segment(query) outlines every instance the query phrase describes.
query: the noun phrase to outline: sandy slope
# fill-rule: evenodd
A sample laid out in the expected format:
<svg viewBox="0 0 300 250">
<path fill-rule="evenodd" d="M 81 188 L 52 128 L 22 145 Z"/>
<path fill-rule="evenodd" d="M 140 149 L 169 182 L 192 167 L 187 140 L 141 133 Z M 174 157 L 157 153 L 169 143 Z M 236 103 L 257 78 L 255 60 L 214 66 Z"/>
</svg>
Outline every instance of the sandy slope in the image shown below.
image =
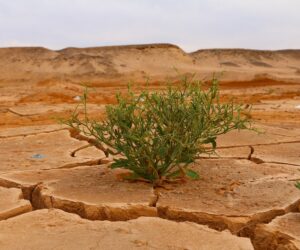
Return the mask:
<svg viewBox="0 0 300 250">
<path fill-rule="evenodd" d="M 224 72 L 222 79 L 228 81 L 241 81 L 266 78 L 296 82 L 300 82 L 300 50 L 272 51 L 261 51 L 234 49 L 201 50 L 191 53 L 187 53 L 175 45 L 165 44 L 155 44 L 153 45 L 142 45 L 102 47 L 80 49 L 74 48 L 68 48 L 57 51 L 50 50 L 43 48 L 4 48 L 0 49 L 0 82 L 35 82 L 49 80 L 62 80 L 70 82 L 79 82 L 86 81 L 96 83 L 123 81 L 127 82 L 128 80 L 143 81 L 145 77 L 149 77 L 154 80 L 163 80 L 169 77 L 175 77 L 179 74 L 188 73 L 197 73 L 202 78 L 208 77 L 215 72 Z"/>
</svg>

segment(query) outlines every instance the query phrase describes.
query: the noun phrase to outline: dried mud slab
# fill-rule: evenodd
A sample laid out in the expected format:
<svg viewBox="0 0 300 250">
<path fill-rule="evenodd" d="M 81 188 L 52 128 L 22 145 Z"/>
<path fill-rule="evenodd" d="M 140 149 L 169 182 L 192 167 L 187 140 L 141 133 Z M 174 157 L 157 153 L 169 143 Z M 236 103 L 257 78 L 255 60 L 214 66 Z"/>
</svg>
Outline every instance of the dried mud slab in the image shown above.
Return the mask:
<svg viewBox="0 0 300 250">
<path fill-rule="evenodd" d="M 28 212 L 32 210 L 32 206 L 28 200 L 24 200 L 23 197 L 21 189 L 11 188 L 6 188 L 0 187 L 0 220 L 2 220 L 22 214 Z M 0 238 L 1 240 L 1 235 Z"/>
<path fill-rule="evenodd" d="M 216 152 L 217 155 L 212 155 L 209 157 L 214 158 L 219 158 L 217 157 L 226 158 L 237 158 L 246 159 L 250 157 L 252 153 L 251 154 L 252 150 L 249 146 L 241 146 L 243 147 L 225 148 L 217 149 Z"/>
<path fill-rule="evenodd" d="M 69 131 L 65 130 L 60 131 L 35 135 L 29 135 L 25 137 L 15 137 L 0 139 L 0 173 L 21 170 L 21 171 L 43 169 L 71 167 L 84 164 L 91 164 L 98 163 L 101 158 L 105 157 L 104 153 L 99 150 L 97 155 L 92 153 L 87 155 L 81 154 L 80 156 L 72 157 L 71 153 L 75 150 L 87 144 L 87 142 L 77 140 L 70 137 Z M 91 149 L 87 148 L 85 152 Z"/>
<path fill-rule="evenodd" d="M 258 133 L 254 131 L 244 130 L 239 130 L 241 131 L 235 130 L 223 135 L 220 135 L 217 140 L 217 145 L 219 148 L 230 147 L 236 147 L 252 145 L 269 144 L 273 144 L 287 142 L 291 142 L 300 141 L 300 129 L 283 128 L 268 126 L 259 124 L 255 124 L 252 126 L 256 128 L 263 133 Z"/>
<path fill-rule="evenodd" d="M 181 221 L 191 221 L 206 225 L 219 230 L 228 229 L 235 234 L 248 235 L 254 225 L 259 222 L 267 222 L 277 216 L 296 209 L 300 201 L 300 192 L 294 186 L 294 179 L 300 178 L 300 173 L 295 167 L 291 168 L 280 165 L 256 164 L 247 160 L 221 159 L 211 159 L 207 160 L 202 160 L 196 163 L 193 168 L 203 177 L 199 180 L 195 181 L 188 181 L 185 183 L 168 186 L 167 189 L 160 189 L 160 195 L 157 205 L 158 212 L 160 217 Z"/>
<path fill-rule="evenodd" d="M 130 183 L 122 180 L 120 176 L 124 173 L 117 170 L 112 170 L 103 165 L 99 166 L 81 167 L 71 169 L 66 169 L 42 171 L 34 171 L 18 172 L 2 175 L 0 181 L 4 185 L 21 187 L 25 193 L 32 202 L 34 208 L 58 208 L 73 213 L 78 213 L 81 217 L 95 220 L 126 220 L 136 218 L 142 216 L 157 216 L 156 209 L 151 206 L 156 197 L 154 194 L 152 186 L 146 183 Z"/>
<path fill-rule="evenodd" d="M 253 157 L 258 158 L 265 162 L 272 162 L 276 163 L 289 164 L 299 166 L 299 170 L 300 168 L 300 142 L 298 143 L 289 143 L 273 145 L 257 146 L 254 147 L 254 152 Z"/>
<path fill-rule="evenodd" d="M 253 106 L 253 110 L 258 110 L 274 112 L 275 111 L 292 112 L 299 113 L 300 111 L 300 110 L 298 107 L 300 104 L 300 100 L 294 99 L 289 99 L 291 100 L 284 99 L 286 100 L 265 100 L 260 103 Z"/>
<path fill-rule="evenodd" d="M 254 245 L 256 250 L 266 250 L 264 249 L 274 250 L 281 249 L 296 250 L 300 249 L 300 213 L 290 213 L 280 217 L 278 217 L 270 223 L 266 225 L 261 224 L 256 227 L 252 241 Z"/>
<path fill-rule="evenodd" d="M 222 148 L 216 150 L 217 155 L 210 156 L 211 158 L 215 158 L 219 157 L 223 158 L 244 159 L 248 159 L 253 161 L 259 164 L 262 163 L 285 164 L 298 167 L 300 171 L 300 142 L 298 143 L 283 143 L 267 145 L 262 145 L 250 147 L 243 146 L 239 147 L 229 148 Z"/>
<path fill-rule="evenodd" d="M 51 249 L 110 249 L 114 250 L 135 249 L 187 249 L 204 250 L 208 249 L 221 250 L 251 250 L 253 247 L 249 239 L 237 237 L 232 235 L 228 232 L 218 232 L 201 225 L 183 222 L 180 223 L 156 218 L 143 217 L 133 220 L 124 222 L 92 221 L 84 220 L 73 214 L 69 214 L 59 210 L 38 210 L 33 212 L 4 221 L 0 222 L 0 239 L 3 249 L 11 250 L 22 249 L 26 250 Z"/>
</svg>

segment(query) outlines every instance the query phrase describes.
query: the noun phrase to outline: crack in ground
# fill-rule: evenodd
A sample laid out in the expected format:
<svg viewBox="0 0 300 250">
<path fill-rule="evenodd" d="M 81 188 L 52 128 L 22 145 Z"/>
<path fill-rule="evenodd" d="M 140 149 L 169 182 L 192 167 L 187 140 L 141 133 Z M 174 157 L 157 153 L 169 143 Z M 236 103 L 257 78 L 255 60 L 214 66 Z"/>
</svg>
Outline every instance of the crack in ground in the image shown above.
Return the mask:
<svg viewBox="0 0 300 250">
<path fill-rule="evenodd" d="M 29 200 L 34 210 L 45 208 L 54 208 L 62 210 L 66 212 L 78 214 L 80 217 L 91 220 L 105 220 L 118 221 L 135 219 L 141 216 L 149 216 L 144 214 L 137 214 L 137 210 L 141 207 L 132 206 L 128 206 L 121 211 L 112 207 L 106 207 L 101 205 L 97 206 L 78 201 L 73 201 L 68 199 L 64 199 L 43 193 L 45 189 L 44 183 L 39 183 L 30 186 L 26 186 L 6 180 L 0 179 L 0 186 L 21 188 L 24 198 Z M 158 190 L 154 188 L 153 192 L 153 196 L 146 207 L 156 210 L 156 217 L 177 221 L 191 221 L 220 231 L 230 229 L 231 233 L 238 236 L 251 238 L 254 234 L 254 230 L 257 224 L 268 223 L 277 217 L 292 212 L 297 211 L 300 201 L 298 200 L 287 207 L 282 209 L 273 209 L 260 213 L 254 214 L 254 216 L 231 216 L 219 214 L 209 214 L 201 212 L 197 214 L 204 217 L 209 216 L 211 221 L 210 223 L 194 217 L 192 213 L 187 211 L 183 215 L 176 218 L 168 216 L 166 208 L 162 207 L 156 207 L 160 198 L 160 194 Z M 261 159 L 253 157 L 255 150 L 253 146 L 268 145 L 275 145 L 299 142 L 299 141 L 291 141 L 289 142 L 281 142 L 264 144 L 232 146 L 226 147 L 219 147 L 218 149 L 228 148 L 249 147 L 250 151 L 247 157 L 218 157 L 218 158 L 241 159 L 249 160 L 257 164 L 266 163 L 284 164 L 289 165 L 298 166 L 300 165 L 277 162 L 266 162 Z M 72 138 L 83 141 L 86 141 L 90 144 L 81 147 L 71 152 L 71 156 L 75 158 L 76 152 L 81 150 L 90 146 L 94 146 L 104 152 L 104 147 L 95 140 L 79 134 L 78 132 L 75 133 L 69 130 Z M 56 169 L 69 169 L 84 166 L 88 166 L 106 164 L 112 161 L 105 157 L 97 160 L 91 160 L 86 162 L 66 164 Z M 235 223 L 235 218 L 239 219 L 242 218 L 250 220 L 244 226 L 235 231 L 230 228 Z M 127 218 L 120 216 L 120 212 L 125 212 L 132 215 Z M 50 133 L 55 131 L 49 131 L 40 133 Z"/>
<path fill-rule="evenodd" d="M 300 167 L 300 165 L 298 164 L 289 163 L 283 162 L 269 161 L 265 161 L 259 158 L 255 157 L 251 157 L 251 159 L 250 159 L 247 157 L 233 157 L 227 156 L 229 157 L 200 157 L 196 159 L 208 159 L 206 160 L 213 159 L 229 159 L 244 160 L 248 160 L 256 164 L 261 164 L 265 163 L 270 164 L 276 164 L 292 166 Z"/>
<path fill-rule="evenodd" d="M 21 114 L 17 112 L 12 110 L 9 108 L 8 107 L 7 112 L 9 112 L 18 116 L 23 117 L 27 117 L 32 116 L 34 115 L 27 115 Z"/>
<path fill-rule="evenodd" d="M 0 177 L 0 186 L 7 188 L 12 188 L 12 187 L 21 189 L 23 194 L 23 198 L 31 203 L 32 209 L 34 210 L 55 208 L 70 213 L 76 214 L 85 219 L 92 220 L 126 221 L 146 216 L 147 217 L 157 217 L 157 212 L 156 205 L 158 198 L 155 190 L 153 188 L 153 195 L 147 205 L 132 203 L 124 203 L 123 205 L 119 206 L 105 204 L 89 204 L 88 202 L 76 201 L 53 195 L 49 191 L 45 183 L 39 182 L 32 185 L 27 185 L 4 179 Z"/>
<path fill-rule="evenodd" d="M 47 171 L 63 169 L 71 169 L 83 167 L 98 166 L 96 165 L 102 166 L 100 165 L 105 165 L 109 166 L 113 161 L 110 159 L 105 157 L 103 158 L 98 159 L 94 160 L 90 160 L 85 162 L 74 163 L 66 164 L 60 167 L 54 168 L 43 168 L 37 170 L 39 171 Z M 5 180 L 0 178 L 0 186 L 6 187 L 5 186 Z M 12 173 L 13 172 L 9 171 L 4 172 L 4 171 L 0 173 L 0 175 Z M 25 170 L 28 171 L 34 171 L 32 170 Z M 16 172 L 18 172 L 17 170 Z"/>
<path fill-rule="evenodd" d="M 255 151 L 253 146 L 251 146 L 253 145 L 249 146 L 250 150 L 249 154 L 247 158 L 249 160 L 253 159 L 252 158 L 253 153 L 254 155 L 254 151 Z"/>
<path fill-rule="evenodd" d="M 260 164 L 265 163 L 275 164 L 286 165 L 300 167 L 300 165 L 299 164 L 287 163 L 282 162 L 270 161 L 262 161 L 261 159 L 257 158 L 254 158 L 260 160 L 263 162 L 259 163 L 256 164 Z"/>
<path fill-rule="evenodd" d="M 69 163 L 64 165 L 57 168 L 45 169 L 43 170 L 66 169 L 70 169 L 85 166 L 89 166 L 102 165 L 106 164 L 111 163 L 111 161 L 105 157 L 103 158 L 98 159 L 94 160 L 91 160 L 83 162 L 75 163 Z"/>
<path fill-rule="evenodd" d="M 156 208 L 158 202 L 160 197 L 160 195 L 159 191 L 155 188 L 153 188 L 153 198 L 150 200 L 149 205 L 150 207 L 154 207 Z"/>
<path fill-rule="evenodd" d="M 40 183 L 32 192 L 31 201 L 34 209 L 38 209 L 51 208 L 59 209 L 66 212 L 76 214 L 85 219 L 94 220 L 126 221 L 134 219 L 145 216 L 148 217 L 157 217 L 157 209 L 148 205 L 138 204 L 124 204 L 120 206 L 110 205 L 104 203 L 102 204 L 91 204 L 87 202 L 77 201 L 72 200 L 50 194 L 47 187 Z"/>
<path fill-rule="evenodd" d="M 157 188 L 153 188 L 153 196 L 148 205 L 148 208 L 153 210 L 149 214 L 145 214 L 145 207 L 141 215 L 136 212 L 142 207 L 136 206 L 128 206 L 121 209 L 100 205 L 99 206 L 78 201 L 56 197 L 47 193 L 47 188 L 40 182 L 33 185 L 25 186 L 12 181 L 7 180 L 3 181 L 0 177 L 0 186 L 21 188 L 24 199 L 29 200 L 32 206 L 33 211 L 40 209 L 49 209 L 53 208 L 61 210 L 68 213 L 76 214 L 85 219 L 92 220 L 127 221 L 140 217 L 145 216 L 157 217 L 174 221 L 193 222 L 201 225 L 205 225 L 215 230 L 221 231 L 229 229 L 232 234 L 241 237 L 253 238 L 255 229 L 258 224 L 267 224 L 279 216 L 280 216 L 297 211 L 298 207 L 300 204 L 300 199 L 294 202 L 285 208 L 281 209 L 273 209 L 250 216 L 231 216 L 220 214 L 209 214 L 204 212 L 198 213 L 205 217 L 210 217 L 213 221 L 211 224 L 206 221 L 197 220 L 192 213 L 187 211 L 185 215 L 177 218 L 171 218 L 163 213 L 165 208 L 156 206 L 160 198 L 160 194 Z M 237 223 L 236 219 L 242 219 L 249 220 L 246 224 L 235 231 L 231 228 L 232 224 Z"/>
<path fill-rule="evenodd" d="M 39 183 L 32 185 L 25 186 L 18 183 L 1 178 L 0 179 L 0 186 L 6 188 L 16 188 L 21 190 L 23 195 L 22 199 L 29 201 L 31 205 L 31 211 L 29 211 L 19 214 L 14 215 L 9 217 L 10 218 L 16 217 L 23 214 L 32 212 L 32 211 L 36 210 L 33 203 L 32 199 L 32 195 L 37 186 L 41 184 Z"/>
<path fill-rule="evenodd" d="M 196 159 L 231 159 L 244 160 L 248 160 L 257 164 L 261 164 L 265 163 L 270 164 L 278 164 L 292 166 L 300 167 L 300 165 L 298 164 L 284 162 L 272 161 L 266 161 L 262 159 L 257 157 L 253 157 L 254 151 L 255 153 L 255 148 L 251 145 L 249 145 L 250 151 L 247 157 L 240 157 L 228 156 L 208 157 L 199 157 Z M 247 147 L 245 146 L 234 146 L 234 148 L 242 147 L 240 148 Z M 220 147 L 216 149 L 226 149 Z"/>
<path fill-rule="evenodd" d="M 56 129 L 48 131 L 35 132 L 35 133 L 22 134 L 7 136 L 1 136 L 0 134 L 0 139 L 12 138 L 21 137 L 25 137 L 29 136 L 34 135 L 46 134 L 60 131 L 65 130 L 67 130 L 67 128 L 62 128 L 60 129 Z"/>
<path fill-rule="evenodd" d="M 234 148 L 245 147 L 262 146 L 274 145 L 287 144 L 296 143 L 300 143 L 300 140 L 295 140 L 297 141 L 286 141 L 282 142 L 266 143 L 261 143 L 248 145 L 248 144 L 243 145 L 227 146 L 220 146 L 216 149 L 221 149 Z"/>
<path fill-rule="evenodd" d="M 298 208 L 300 204 L 300 198 L 294 202 L 285 208 L 279 209 L 272 209 L 262 212 L 257 213 L 249 216 L 233 216 L 221 214 L 212 214 L 205 212 L 201 212 L 193 211 L 195 212 L 180 210 L 182 209 L 173 209 L 173 210 L 168 207 L 157 207 L 158 213 L 158 217 L 174 221 L 183 222 L 193 222 L 201 225 L 205 225 L 215 230 L 220 231 L 229 230 L 232 234 L 241 237 L 253 238 L 255 227 L 259 224 L 267 224 L 276 218 L 283 215 L 294 212 L 298 212 Z"/>
<path fill-rule="evenodd" d="M 90 206 L 89 204 L 82 202 L 75 201 L 69 200 L 62 200 L 59 198 L 55 198 L 53 195 L 43 194 L 42 191 L 47 189 L 41 181 L 33 185 L 23 185 L 15 182 L 0 178 L 0 186 L 8 188 L 19 188 L 22 190 L 24 199 L 28 200 L 31 202 L 33 209 L 51 208 L 55 208 L 60 209 L 67 212 L 64 208 L 58 207 L 54 205 L 57 200 L 63 201 L 63 203 L 74 203 L 75 208 L 79 203 L 79 207 L 84 206 Z M 251 220 L 237 232 L 233 233 L 238 235 L 243 231 L 243 235 L 239 235 L 244 237 L 244 233 L 245 229 L 257 224 L 262 223 L 268 223 L 277 217 L 289 213 L 298 211 L 298 207 L 300 204 L 300 199 L 291 204 L 287 207 L 283 209 L 278 209 L 276 210 L 272 209 L 265 212 L 255 214 L 254 217 L 258 217 Z M 155 208 L 159 210 L 165 208 L 156 206 L 160 198 L 160 194 L 158 189 L 154 187 L 153 192 L 154 196 L 150 199 L 149 206 Z M 158 217 L 178 221 L 190 221 L 195 222 L 199 224 L 207 225 L 212 228 L 221 231 L 228 228 L 221 229 L 214 225 L 210 225 L 205 223 L 198 223 L 197 221 L 191 220 L 188 218 L 167 218 L 162 214 L 158 213 Z M 217 215 L 211 214 L 212 217 L 236 218 L 249 218 L 249 216 L 231 216 L 220 214 Z M 279 179 L 285 179 L 284 177 L 279 177 Z M 45 205 L 45 203 L 50 202 L 50 204 Z M 89 219 L 88 217 L 80 215 L 83 217 Z M 273 177 L 270 179 L 278 179 Z M 70 212 L 74 213 L 78 214 L 78 212 Z M 75 209 L 79 211 L 82 209 Z M 265 181 L 265 179 L 259 181 Z M 203 212 L 202 214 L 208 214 Z M 39 201 L 43 200 L 43 202 Z"/>
<path fill-rule="evenodd" d="M 249 223 L 248 223 L 237 232 L 237 236 L 243 237 L 247 237 L 251 239 L 253 238 L 254 234 L 255 227 L 259 224 L 268 224 L 272 221 L 278 217 L 285 215 L 290 213 L 299 212 L 300 200 L 299 198 L 298 200 L 289 205 L 289 206 L 281 211 L 279 209 L 277 210 L 271 210 L 267 212 L 271 215 L 264 214 L 266 215 L 261 221 L 257 220 L 250 221 Z"/>
<path fill-rule="evenodd" d="M 268 132 L 269 135 L 277 135 L 285 137 L 289 137 L 294 138 L 300 136 L 300 134 L 292 135 L 287 135 L 275 133 L 272 133 Z"/>
</svg>

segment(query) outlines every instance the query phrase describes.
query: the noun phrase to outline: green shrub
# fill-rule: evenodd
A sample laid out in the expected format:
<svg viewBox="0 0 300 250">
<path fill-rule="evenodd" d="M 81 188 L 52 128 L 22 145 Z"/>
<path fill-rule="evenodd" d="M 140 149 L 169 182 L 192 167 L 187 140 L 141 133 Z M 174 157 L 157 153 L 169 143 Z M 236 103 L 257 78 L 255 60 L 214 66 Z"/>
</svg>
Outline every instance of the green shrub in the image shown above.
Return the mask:
<svg viewBox="0 0 300 250">
<path fill-rule="evenodd" d="M 300 189 L 300 182 L 298 182 L 294 185 L 299 189 Z"/>
<path fill-rule="evenodd" d="M 216 147 L 216 137 L 235 129 L 245 129 L 250 127 L 249 118 L 242 114 L 247 110 L 240 105 L 228 104 L 222 104 L 219 100 L 219 94 L 218 81 L 214 78 L 208 90 L 203 90 L 200 82 L 184 79 L 180 87 L 169 87 L 166 91 L 156 92 L 144 91 L 136 96 L 129 88 L 127 95 L 117 94 L 117 105 L 106 105 L 106 119 L 102 121 L 96 121 L 88 119 L 86 104 L 87 96 L 86 92 L 82 97 L 85 115 L 83 119 L 78 118 L 79 112 L 75 111 L 71 118 L 64 122 L 70 126 L 79 130 L 88 136 L 93 136 L 96 140 L 107 148 L 106 154 L 118 155 L 111 167 L 128 169 L 132 171 L 131 179 L 142 179 L 158 185 L 165 181 L 172 181 L 187 177 L 194 179 L 199 178 L 198 173 L 190 169 L 189 165 L 201 154 L 208 154 L 213 153 Z"/>
</svg>

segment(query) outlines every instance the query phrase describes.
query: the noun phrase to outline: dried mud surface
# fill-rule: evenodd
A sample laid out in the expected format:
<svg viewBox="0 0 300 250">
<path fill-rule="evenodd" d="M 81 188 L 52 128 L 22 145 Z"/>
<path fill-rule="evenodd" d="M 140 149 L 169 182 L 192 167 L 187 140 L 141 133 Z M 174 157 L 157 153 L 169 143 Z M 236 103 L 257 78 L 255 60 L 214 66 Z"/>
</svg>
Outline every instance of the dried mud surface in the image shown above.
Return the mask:
<svg viewBox="0 0 300 250">
<path fill-rule="evenodd" d="M 39 210 L 5 221 L 0 221 L 1 235 L 1 243 L 4 249 L 31 249 L 33 250 L 42 249 L 111 249 L 115 250 L 128 249 L 213 249 L 251 250 L 253 248 L 249 240 L 245 238 L 239 238 L 230 234 L 229 232 L 218 232 L 201 225 L 185 222 L 179 223 L 162 219 L 149 217 L 142 217 L 127 222 L 93 221 L 84 220 L 73 214 L 67 213 L 55 209 L 53 210 Z M 18 237 L 18 243 L 20 247 L 16 247 L 15 238 Z M 30 243 L 27 239 L 30 238 Z"/>
<path fill-rule="evenodd" d="M 215 50 L 199 51 L 189 54 L 172 45 L 147 45 L 139 46 L 80 49 L 67 49 L 60 51 L 52 51 L 41 48 L 16 49 L 0 49 L 1 78 L 0 83 L 0 248 L 9 249 L 217 249 L 300 249 L 300 191 L 294 187 L 296 181 L 300 181 L 300 76 L 296 71 L 300 66 L 299 51 L 279 51 Z M 79 102 L 79 98 L 84 88 L 80 83 L 85 82 L 92 87 L 89 99 L 89 114 L 96 119 L 102 119 L 104 115 L 104 105 L 116 103 L 114 96 L 117 91 L 126 91 L 128 80 L 135 80 L 134 91 L 140 91 L 146 87 L 142 80 L 144 76 L 151 75 L 148 89 L 162 89 L 166 87 L 162 82 L 165 78 L 176 79 L 171 69 L 166 69 L 165 65 L 172 65 L 184 73 L 198 73 L 205 78 L 213 72 L 226 71 L 221 85 L 221 100 L 227 101 L 233 98 L 236 102 L 252 105 L 253 126 L 261 130 L 259 134 L 252 131 L 235 131 L 218 138 L 217 155 L 203 156 L 191 166 L 201 174 L 201 180 L 167 185 L 155 189 L 149 184 L 140 182 L 130 183 L 122 179 L 126 171 L 109 169 L 111 158 L 107 158 L 100 148 L 95 147 L 91 139 L 68 130 L 66 126 L 58 124 L 58 118 L 68 117 Z"/>
</svg>

